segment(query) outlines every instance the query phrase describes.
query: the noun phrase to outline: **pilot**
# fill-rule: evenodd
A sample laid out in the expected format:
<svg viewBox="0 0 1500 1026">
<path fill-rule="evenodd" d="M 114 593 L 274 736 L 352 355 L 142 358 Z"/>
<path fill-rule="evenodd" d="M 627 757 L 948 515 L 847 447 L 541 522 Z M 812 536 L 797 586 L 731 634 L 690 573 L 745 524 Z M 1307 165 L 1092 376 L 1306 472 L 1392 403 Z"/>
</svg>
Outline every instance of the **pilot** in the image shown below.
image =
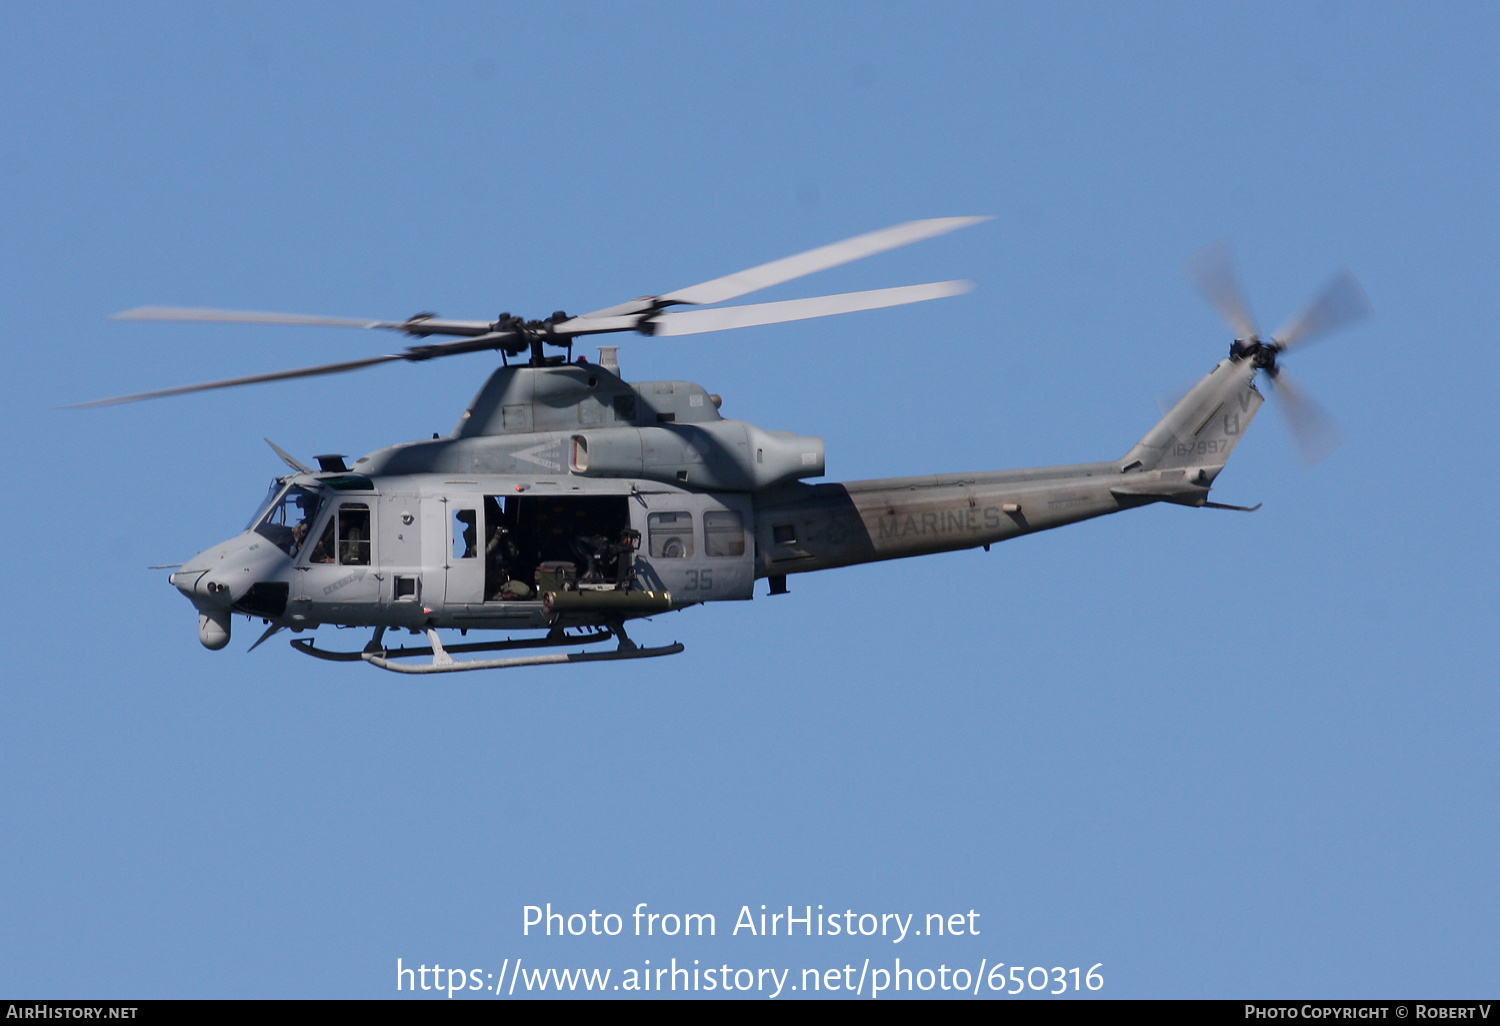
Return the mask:
<svg viewBox="0 0 1500 1026">
<path fill-rule="evenodd" d="M 330 564 L 335 563 L 334 554 L 334 541 L 335 521 L 331 519 L 318 541 L 313 547 L 308 559 L 309 563 Z M 311 524 L 311 517 L 303 523 Z"/>
</svg>

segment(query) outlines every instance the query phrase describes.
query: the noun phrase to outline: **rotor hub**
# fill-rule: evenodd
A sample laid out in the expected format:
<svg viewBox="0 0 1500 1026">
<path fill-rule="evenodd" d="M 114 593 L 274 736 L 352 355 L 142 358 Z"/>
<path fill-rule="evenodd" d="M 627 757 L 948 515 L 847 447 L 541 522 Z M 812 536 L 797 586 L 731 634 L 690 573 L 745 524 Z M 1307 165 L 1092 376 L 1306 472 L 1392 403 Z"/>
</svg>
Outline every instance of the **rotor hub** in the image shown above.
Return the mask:
<svg viewBox="0 0 1500 1026">
<path fill-rule="evenodd" d="M 537 366 L 565 362 L 567 357 L 548 358 L 545 354 L 544 345 L 550 345 L 567 348 L 571 355 L 572 335 L 556 333 L 556 326 L 570 319 L 566 311 L 558 310 L 546 319 L 528 320 L 503 311 L 491 325 L 491 332 L 511 334 L 513 341 L 500 347 L 508 355 L 518 355 L 530 348 L 531 354 L 530 365 Z"/>
<path fill-rule="evenodd" d="M 1248 341 L 1236 339 L 1231 345 L 1230 358 L 1248 360 L 1255 368 L 1265 371 L 1272 379 L 1278 374 L 1277 357 L 1282 347 L 1274 341 L 1268 344 L 1253 337 Z"/>
</svg>

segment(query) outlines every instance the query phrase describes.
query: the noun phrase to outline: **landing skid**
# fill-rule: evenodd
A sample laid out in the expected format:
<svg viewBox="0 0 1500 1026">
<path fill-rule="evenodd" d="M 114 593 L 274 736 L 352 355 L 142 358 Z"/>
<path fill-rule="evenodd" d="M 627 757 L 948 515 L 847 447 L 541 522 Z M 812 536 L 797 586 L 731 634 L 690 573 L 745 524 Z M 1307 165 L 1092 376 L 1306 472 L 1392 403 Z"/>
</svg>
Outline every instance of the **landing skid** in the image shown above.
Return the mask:
<svg viewBox="0 0 1500 1026">
<path fill-rule="evenodd" d="M 553 634 L 540 638 L 507 639 L 503 641 L 465 643 L 439 647 L 449 653 L 463 653 L 561 646 L 575 644 L 589 644 L 606 641 L 615 635 L 611 630 L 601 629 L 586 634 L 559 636 Z M 333 661 L 357 662 L 372 654 L 390 658 L 435 655 L 433 647 L 412 647 L 386 648 L 380 644 L 381 630 L 377 630 L 376 636 L 363 651 L 355 652 L 326 650 L 315 647 L 311 639 L 294 639 L 289 643 L 299 651 L 317 658 Z"/>
<path fill-rule="evenodd" d="M 422 647 L 387 649 L 380 645 L 383 629 L 378 629 L 370 644 L 361 652 L 335 652 L 317 649 L 309 639 L 297 639 L 290 642 L 296 649 L 314 657 L 336 661 L 364 661 L 385 670 L 410 674 L 443 673 L 528 666 L 650 658 L 681 653 L 686 647 L 680 643 L 654 648 L 639 648 L 625 633 L 621 624 L 610 628 L 569 636 L 558 631 L 541 638 L 472 643 L 444 647 L 435 630 L 426 631 L 432 647 Z M 605 641 L 613 637 L 619 640 L 615 651 L 543 654 L 484 660 L 455 661 L 451 653 L 515 650 L 525 648 L 556 647 Z M 395 657 L 432 656 L 432 663 L 415 665 L 395 662 Z"/>
</svg>

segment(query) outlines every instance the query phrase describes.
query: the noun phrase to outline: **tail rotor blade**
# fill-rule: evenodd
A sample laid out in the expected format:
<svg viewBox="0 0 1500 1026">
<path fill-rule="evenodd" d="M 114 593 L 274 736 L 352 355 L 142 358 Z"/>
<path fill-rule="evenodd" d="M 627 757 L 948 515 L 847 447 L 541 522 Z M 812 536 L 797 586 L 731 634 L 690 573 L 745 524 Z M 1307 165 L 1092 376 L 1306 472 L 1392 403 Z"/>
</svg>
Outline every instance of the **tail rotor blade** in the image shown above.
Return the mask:
<svg viewBox="0 0 1500 1026">
<path fill-rule="evenodd" d="M 1299 345 L 1304 345 L 1321 335 L 1368 316 L 1372 308 L 1364 289 L 1348 270 L 1338 273 L 1312 302 L 1278 331 L 1273 338 L 1283 353 Z"/>
<path fill-rule="evenodd" d="M 1285 418 L 1297 448 L 1304 468 L 1311 468 L 1326 459 L 1341 443 L 1343 434 L 1323 410 L 1307 396 L 1305 392 L 1294 384 L 1284 369 L 1278 369 L 1273 386 L 1280 410 Z"/>
<path fill-rule="evenodd" d="M 1239 284 L 1228 241 L 1222 240 L 1205 247 L 1188 258 L 1183 265 L 1183 271 L 1189 280 L 1235 332 L 1237 337 L 1245 341 L 1253 341 L 1260 337 L 1253 316 Z"/>
<path fill-rule="evenodd" d="M 1339 271 L 1304 310 L 1290 319 L 1269 342 L 1263 342 L 1238 281 L 1227 240 L 1204 247 L 1184 262 L 1183 269 L 1189 280 L 1235 331 L 1240 344 L 1231 348 L 1231 357 L 1253 361 L 1254 368 L 1264 370 L 1279 410 L 1284 417 L 1304 467 L 1312 467 L 1328 457 L 1342 441 L 1342 432 L 1283 369 L 1278 357 L 1328 332 L 1369 315 L 1370 301 L 1356 279 L 1348 271 Z"/>
</svg>

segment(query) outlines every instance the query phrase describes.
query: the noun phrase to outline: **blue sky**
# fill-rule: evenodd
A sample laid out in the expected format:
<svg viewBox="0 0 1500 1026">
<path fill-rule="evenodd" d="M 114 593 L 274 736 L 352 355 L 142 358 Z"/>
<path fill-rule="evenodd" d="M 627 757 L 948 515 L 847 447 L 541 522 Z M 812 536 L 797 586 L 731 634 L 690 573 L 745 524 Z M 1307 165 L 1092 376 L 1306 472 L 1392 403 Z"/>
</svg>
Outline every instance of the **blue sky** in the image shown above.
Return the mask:
<svg viewBox="0 0 1500 1026">
<path fill-rule="evenodd" d="M 1491 5 L 752 4 L 9 5 L 0 16 L 0 312 L 8 329 L 5 430 L 8 668 L 0 694 L 0 991 L 37 996 L 393 996 L 395 961 L 498 972 L 502 962 L 625 969 L 672 960 L 795 970 L 870 964 L 1102 967 L 1106 996 L 1475 996 L 1494 991 L 1497 905 L 1495 346 L 1497 251 L 1496 11 Z M 483 355 L 101 410 L 58 410 L 78 400 L 381 353 L 400 341 L 353 331 L 107 323 L 108 313 L 150 303 L 400 318 L 421 309 L 467 318 L 599 309 L 911 218 L 970 214 L 994 221 L 765 293 L 765 300 L 970 276 L 975 293 L 916 307 L 683 339 L 626 339 L 619 357 L 627 379 L 687 378 L 725 396 L 724 415 L 825 439 L 830 480 L 1114 459 L 1152 424 L 1156 404 L 1223 356 L 1230 336 L 1179 274 L 1186 255 L 1227 236 L 1263 327 L 1276 326 L 1344 265 L 1364 282 L 1377 315 L 1301 355 L 1295 372 L 1348 434 L 1337 454 L 1305 473 L 1271 410 L 1234 454 L 1214 497 L 1264 507 L 1254 515 L 1154 507 L 979 551 L 795 577 L 787 597 L 691 610 L 646 625 L 642 641 L 687 643 L 684 655 L 644 663 L 412 680 L 303 658 L 282 644 L 203 651 L 190 607 L 147 565 L 176 562 L 238 531 L 279 466 L 263 435 L 297 454 L 364 451 L 450 429 L 492 364 Z M 889 940 L 726 936 L 742 904 L 881 913 L 981 912 L 979 936 Z M 522 937 L 523 905 L 571 910 L 713 912 L 714 939 Z"/>
</svg>

